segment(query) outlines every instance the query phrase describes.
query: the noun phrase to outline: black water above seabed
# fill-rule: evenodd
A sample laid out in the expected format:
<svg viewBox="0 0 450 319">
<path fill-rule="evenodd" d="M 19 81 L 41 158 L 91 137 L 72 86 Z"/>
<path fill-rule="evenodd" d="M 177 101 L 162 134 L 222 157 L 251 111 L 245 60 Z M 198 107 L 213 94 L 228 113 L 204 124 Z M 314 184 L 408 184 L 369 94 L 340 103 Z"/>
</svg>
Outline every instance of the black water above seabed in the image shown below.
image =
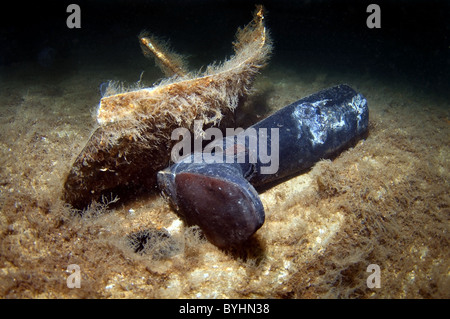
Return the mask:
<svg viewBox="0 0 450 319">
<path fill-rule="evenodd" d="M 43 75 L 48 72 L 69 74 L 88 64 L 102 64 L 104 72 L 114 78 L 114 68 L 120 65 L 137 75 L 132 79 L 116 79 L 134 81 L 143 70 L 153 68 L 153 63 L 142 56 L 136 37 L 143 28 L 170 40 L 174 50 L 188 56 L 193 70 L 232 54 L 231 42 L 237 27 L 245 25 L 250 20 L 256 1 L 250 1 L 75 1 L 81 8 L 81 29 L 69 29 L 66 24 L 68 1 L 44 1 L 39 3 L 13 4 L 2 11 L 0 35 L 0 65 L 4 67 L 25 61 L 32 61 L 41 67 Z M 366 76 L 383 80 L 403 81 L 416 89 L 448 96 L 449 70 L 449 5 L 447 1 L 377 1 L 381 11 L 381 29 L 369 29 L 366 24 L 368 1 L 262 1 L 268 12 L 266 21 L 274 42 L 274 53 L 270 65 L 283 65 L 294 73 L 302 74 L 328 72 Z"/>
</svg>

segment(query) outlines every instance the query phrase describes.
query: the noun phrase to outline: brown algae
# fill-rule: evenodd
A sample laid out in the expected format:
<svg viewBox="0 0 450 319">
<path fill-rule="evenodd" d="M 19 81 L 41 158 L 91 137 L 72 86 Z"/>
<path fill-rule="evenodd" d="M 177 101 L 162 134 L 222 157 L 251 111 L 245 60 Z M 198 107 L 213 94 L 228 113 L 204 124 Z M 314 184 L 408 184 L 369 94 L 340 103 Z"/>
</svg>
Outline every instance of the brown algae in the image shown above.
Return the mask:
<svg viewBox="0 0 450 319">
<path fill-rule="evenodd" d="M 163 52 L 164 46 L 153 45 L 151 38 L 144 34 L 140 39 L 145 53 L 152 52 L 166 73 L 175 75 L 152 87 L 117 93 L 114 86 L 108 89 L 108 95 L 101 99 L 97 112 L 97 120 L 99 127 L 94 131 L 83 150 L 76 159 L 65 183 L 64 190 L 64 200 L 76 208 L 84 208 L 93 200 L 99 200 L 101 196 L 141 187 L 153 190 L 156 180 L 156 172 L 168 165 L 170 158 L 170 150 L 175 142 L 171 140 L 171 133 L 175 128 L 184 127 L 192 131 L 194 120 L 199 120 L 204 127 L 221 125 L 223 127 L 233 119 L 233 112 L 238 105 L 240 99 L 250 93 L 255 77 L 267 61 L 271 51 L 271 42 L 265 26 L 262 7 L 257 7 L 253 21 L 236 33 L 235 55 L 222 63 L 208 66 L 203 73 L 185 73 L 178 59 L 173 54 Z"/>
</svg>

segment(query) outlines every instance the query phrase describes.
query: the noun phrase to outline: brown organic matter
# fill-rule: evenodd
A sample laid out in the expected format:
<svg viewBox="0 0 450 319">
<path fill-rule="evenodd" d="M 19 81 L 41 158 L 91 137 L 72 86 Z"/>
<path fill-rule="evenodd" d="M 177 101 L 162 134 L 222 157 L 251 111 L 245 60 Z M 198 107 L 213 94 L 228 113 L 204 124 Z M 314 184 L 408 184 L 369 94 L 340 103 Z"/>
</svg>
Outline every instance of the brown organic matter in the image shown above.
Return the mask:
<svg viewBox="0 0 450 319">
<path fill-rule="evenodd" d="M 256 10 L 253 21 L 242 29 L 238 30 L 234 44 L 235 55 L 221 64 L 209 66 L 204 73 L 182 73 L 176 61 L 170 64 L 170 57 L 176 55 L 162 52 L 156 45 L 153 52 L 165 71 L 171 67 L 175 75 L 150 88 L 142 88 L 127 92 L 117 93 L 113 85 L 108 88 L 108 96 L 102 97 L 97 113 L 97 121 L 99 126 L 93 133 L 84 148 L 75 161 L 64 185 L 64 200 L 76 208 L 85 208 L 92 200 L 99 200 L 102 195 L 116 194 L 142 187 L 149 189 L 155 188 L 156 172 L 169 164 L 171 147 L 177 142 L 171 139 L 171 133 L 175 128 L 184 127 L 193 130 L 194 120 L 200 120 L 204 128 L 211 126 L 225 127 L 233 118 L 233 113 L 241 98 L 248 95 L 258 71 L 265 65 L 271 51 L 271 42 L 265 26 L 262 6 Z M 143 36 L 140 40 L 143 49 L 151 47 L 150 38 Z"/>
</svg>

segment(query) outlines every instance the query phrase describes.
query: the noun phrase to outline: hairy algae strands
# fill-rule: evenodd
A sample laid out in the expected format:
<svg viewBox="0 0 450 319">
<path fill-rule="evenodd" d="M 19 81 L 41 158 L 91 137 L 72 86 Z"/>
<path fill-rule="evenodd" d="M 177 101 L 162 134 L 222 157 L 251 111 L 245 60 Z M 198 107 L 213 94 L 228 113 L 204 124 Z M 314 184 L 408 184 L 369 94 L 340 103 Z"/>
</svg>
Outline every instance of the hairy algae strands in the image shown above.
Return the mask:
<svg viewBox="0 0 450 319">
<path fill-rule="evenodd" d="M 228 163 L 223 159 L 222 163 L 195 162 L 196 154 L 192 154 L 158 174 L 159 186 L 165 195 L 188 223 L 198 225 L 212 243 L 220 247 L 232 246 L 242 244 L 260 228 L 264 221 L 264 209 L 254 186 L 263 186 L 308 169 L 322 158 L 327 158 L 336 154 L 367 133 L 369 114 L 366 98 L 346 85 L 340 85 L 319 92 L 286 106 L 272 115 L 249 128 L 257 130 L 263 128 L 270 132 L 272 128 L 279 128 L 279 137 L 278 154 L 270 154 L 278 157 L 279 167 L 274 174 L 265 174 L 263 169 L 266 162 L 261 160 L 259 150 L 252 151 L 259 156 L 255 162 L 251 162 L 249 157 L 243 163 L 237 160 L 237 153 L 243 150 L 250 155 L 252 147 L 259 147 L 259 143 L 251 145 L 249 139 L 232 138 L 236 144 L 227 144 L 228 137 L 222 140 L 212 142 L 205 147 L 212 149 L 211 144 L 221 147 L 223 155 L 232 151 L 235 155 L 235 162 Z M 270 142 L 267 147 L 271 153 Z"/>
<path fill-rule="evenodd" d="M 204 73 L 172 77 L 153 87 L 109 95 L 102 98 L 97 113 L 98 128 L 94 131 L 86 145 L 75 161 L 64 185 L 64 199 L 76 208 L 84 208 L 93 200 L 98 200 L 102 194 L 117 193 L 126 193 L 141 187 L 147 189 L 156 186 L 156 172 L 168 165 L 170 158 L 170 151 L 174 143 L 171 139 L 171 131 L 182 126 L 192 131 L 194 120 L 200 120 L 204 127 L 220 124 L 224 128 L 233 118 L 233 111 L 237 107 L 239 99 L 249 93 L 256 75 L 265 64 L 271 51 L 271 43 L 264 25 L 262 8 L 258 8 L 251 23 L 236 33 L 235 55 L 218 66 L 209 66 Z M 165 54 L 166 59 L 170 60 L 170 54 Z"/>
<path fill-rule="evenodd" d="M 182 77 L 187 75 L 187 71 L 184 60 L 182 56 L 173 52 L 171 52 L 167 45 L 162 43 L 151 36 L 146 32 L 142 32 L 139 36 L 139 40 L 141 45 L 142 53 L 147 57 L 154 57 L 157 64 L 164 72 L 167 76 L 171 76 L 176 75 Z"/>
</svg>

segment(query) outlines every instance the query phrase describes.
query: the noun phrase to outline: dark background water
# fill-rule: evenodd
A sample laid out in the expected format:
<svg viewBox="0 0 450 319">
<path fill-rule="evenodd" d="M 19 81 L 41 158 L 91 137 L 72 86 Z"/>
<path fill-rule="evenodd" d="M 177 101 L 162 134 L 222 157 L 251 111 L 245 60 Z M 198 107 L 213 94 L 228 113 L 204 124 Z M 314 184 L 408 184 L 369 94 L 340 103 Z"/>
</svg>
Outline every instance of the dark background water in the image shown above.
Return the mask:
<svg viewBox="0 0 450 319">
<path fill-rule="evenodd" d="M 384 79 L 405 81 L 415 88 L 431 91 L 441 95 L 449 95 L 450 51 L 449 1 L 408 1 L 404 0 L 338 1 L 325 0 L 305 1 L 148 1 L 102 0 L 92 1 L 70 0 L 55 1 L 11 2 L 1 10 L 0 25 L 0 66 L 11 66 L 26 61 L 31 61 L 40 65 L 43 70 L 57 66 L 61 72 L 73 70 L 86 63 L 116 66 L 119 62 L 144 61 L 136 37 L 142 29 L 146 29 L 171 41 L 172 45 L 177 52 L 190 55 L 193 70 L 214 60 L 220 61 L 233 53 L 231 43 L 237 28 L 249 22 L 256 3 L 262 3 L 267 9 L 267 24 L 271 31 L 275 48 L 271 66 L 284 65 L 294 72 L 323 71 L 363 74 Z M 381 9 L 381 29 L 370 29 L 366 26 L 367 6 L 371 3 L 377 3 Z M 77 3 L 81 9 L 81 29 L 69 29 L 65 23 L 69 14 L 65 11 L 70 3 Z"/>
</svg>

